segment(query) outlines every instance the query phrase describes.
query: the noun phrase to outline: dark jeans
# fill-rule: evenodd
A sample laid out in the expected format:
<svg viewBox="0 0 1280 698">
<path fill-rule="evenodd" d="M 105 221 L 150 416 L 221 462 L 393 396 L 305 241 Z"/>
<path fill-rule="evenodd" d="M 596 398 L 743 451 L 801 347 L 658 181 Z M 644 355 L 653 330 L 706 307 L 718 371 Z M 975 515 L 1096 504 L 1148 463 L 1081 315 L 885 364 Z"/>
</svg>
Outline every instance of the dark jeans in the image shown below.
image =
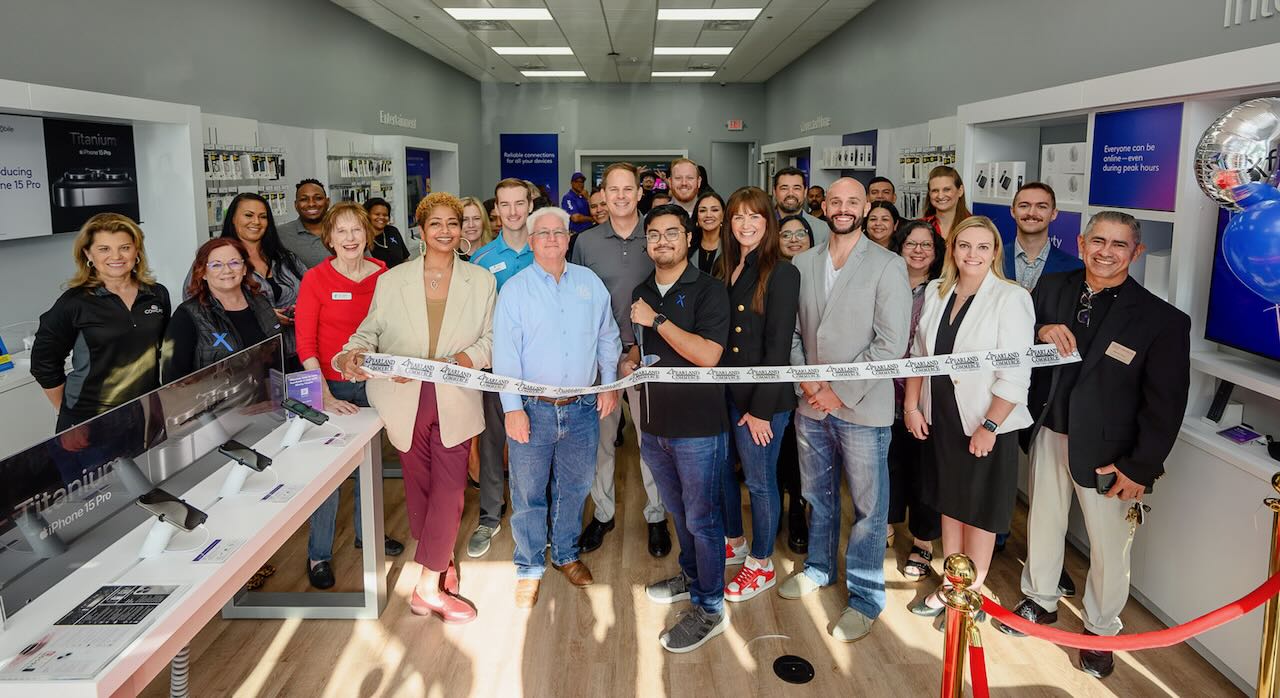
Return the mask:
<svg viewBox="0 0 1280 698">
<path fill-rule="evenodd" d="M 746 484 L 750 497 L 752 534 L 750 555 L 759 560 L 768 559 L 772 554 L 781 516 L 781 498 L 777 481 L 777 465 L 785 426 L 791 419 L 792 411 L 779 412 L 773 415 L 770 421 L 773 436 L 768 445 L 762 447 L 755 444 L 746 425 L 736 426 L 742 415 L 730 398 L 729 407 L 732 439 L 746 478 Z M 726 534 L 730 539 L 744 536 L 741 502 L 741 491 L 730 459 L 726 458 L 722 473 L 724 518 Z"/>
<path fill-rule="evenodd" d="M 908 528 L 914 538 L 925 541 L 933 541 L 941 536 L 940 514 L 922 501 L 923 442 L 917 439 L 906 430 L 903 420 L 899 418 L 894 423 L 888 453 L 890 499 L 888 518 L 889 523 L 908 521 Z"/>
<path fill-rule="evenodd" d="M 781 493 L 786 495 L 789 507 L 794 511 L 802 500 L 801 481 L 799 466 L 798 448 L 793 421 L 788 421 L 782 439 L 778 460 L 777 473 L 778 485 Z"/>
<path fill-rule="evenodd" d="M 485 429 L 478 438 L 479 464 L 479 524 L 495 528 L 499 525 L 504 508 L 506 484 L 505 480 L 504 451 L 506 444 L 505 417 L 500 400 L 500 394 L 496 392 L 484 392 L 482 398 L 485 423 Z"/>
<path fill-rule="evenodd" d="M 649 465 L 662 500 L 672 517 L 680 546 L 679 561 L 682 572 L 691 582 L 691 602 L 716 615 L 722 612 L 725 562 L 723 522 L 721 512 L 722 475 L 720 465 L 726 461 L 727 434 L 695 438 L 665 438 L 646 433 L 641 438 L 641 455 Z"/>
<path fill-rule="evenodd" d="M 313 513 L 310 518 L 310 531 L 308 539 L 308 558 L 318 562 L 331 560 L 333 543 L 336 530 L 336 519 L 340 497 L 340 489 L 333 492 Z M 356 382 L 327 380 L 330 391 L 335 398 L 349 402 L 361 407 L 371 407 L 366 396 L 366 382 Z M 362 529 L 360 513 L 360 484 L 357 476 L 354 487 L 354 505 L 353 514 L 356 540 L 362 539 Z M 375 477 L 381 475 L 375 472 Z"/>
</svg>

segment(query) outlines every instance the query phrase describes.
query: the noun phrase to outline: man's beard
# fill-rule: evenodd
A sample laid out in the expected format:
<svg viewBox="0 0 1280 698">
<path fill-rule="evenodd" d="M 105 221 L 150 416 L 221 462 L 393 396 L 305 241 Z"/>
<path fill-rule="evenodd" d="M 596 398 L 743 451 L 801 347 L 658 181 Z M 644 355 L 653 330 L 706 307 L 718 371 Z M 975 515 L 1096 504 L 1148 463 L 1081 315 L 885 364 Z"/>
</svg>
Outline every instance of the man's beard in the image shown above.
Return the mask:
<svg viewBox="0 0 1280 698">
<path fill-rule="evenodd" d="M 833 218 L 828 218 L 828 227 L 833 234 L 840 235 L 846 235 L 861 229 L 863 221 L 860 217 L 855 217 L 855 221 L 848 230 L 839 230 Z"/>
<path fill-rule="evenodd" d="M 786 203 L 785 204 L 786 199 L 784 199 L 777 204 L 779 208 L 785 215 L 794 215 L 801 212 L 803 208 L 803 204 L 798 204 L 794 207 L 788 207 Z"/>
</svg>

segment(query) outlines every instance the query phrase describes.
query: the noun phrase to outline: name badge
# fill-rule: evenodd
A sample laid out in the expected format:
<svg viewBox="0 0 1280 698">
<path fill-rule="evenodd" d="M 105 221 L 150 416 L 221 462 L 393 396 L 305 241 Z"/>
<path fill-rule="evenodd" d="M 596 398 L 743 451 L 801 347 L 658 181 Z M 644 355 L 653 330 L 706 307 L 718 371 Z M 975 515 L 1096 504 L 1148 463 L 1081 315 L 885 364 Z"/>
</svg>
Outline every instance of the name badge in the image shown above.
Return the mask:
<svg viewBox="0 0 1280 698">
<path fill-rule="evenodd" d="M 1113 341 L 1108 347 L 1105 353 L 1108 356 L 1126 365 L 1130 364 L 1136 355 L 1135 351 L 1118 343 Z"/>
<path fill-rule="evenodd" d="M 505 262 L 500 262 L 496 264 L 488 267 L 488 272 L 495 274 L 504 270 L 508 267 Z"/>
<path fill-rule="evenodd" d="M 347 301 L 353 299 L 352 293 L 348 292 L 333 292 L 331 295 L 331 299 L 337 301 Z"/>
</svg>

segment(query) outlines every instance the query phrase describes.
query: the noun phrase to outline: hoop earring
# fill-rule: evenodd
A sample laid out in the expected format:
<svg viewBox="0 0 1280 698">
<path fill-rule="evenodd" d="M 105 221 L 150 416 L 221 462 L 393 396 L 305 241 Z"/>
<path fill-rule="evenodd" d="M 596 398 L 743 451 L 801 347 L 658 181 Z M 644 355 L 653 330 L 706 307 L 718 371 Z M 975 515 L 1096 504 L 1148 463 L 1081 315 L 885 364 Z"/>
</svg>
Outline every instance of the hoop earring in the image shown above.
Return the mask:
<svg viewBox="0 0 1280 698">
<path fill-rule="evenodd" d="M 425 240 L 419 238 L 419 256 L 425 256 L 426 247 Z"/>
<path fill-rule="evenodd" d="M 86 259 L 86 264 L 88 268 L 93 269 L 94 265 L 91 259 Z"/>
<path fill-rule="evenodd" d="M 460 254 L 468 256 L 472 253 L 473 246 L 470 240 L 464 237 L 460 237 L 460 243 L 465 243 L 467 248 L 465 252 L 461 252 L 459 249 Z"/>
</svg>

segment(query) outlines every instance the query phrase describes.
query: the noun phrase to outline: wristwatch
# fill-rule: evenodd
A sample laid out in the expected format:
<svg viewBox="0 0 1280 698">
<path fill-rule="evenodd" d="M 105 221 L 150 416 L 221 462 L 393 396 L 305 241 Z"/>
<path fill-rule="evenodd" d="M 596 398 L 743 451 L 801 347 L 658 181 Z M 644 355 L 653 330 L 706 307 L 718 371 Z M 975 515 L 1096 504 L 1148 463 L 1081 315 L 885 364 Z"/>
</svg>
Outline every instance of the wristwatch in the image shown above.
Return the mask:
<svg viewBox="0 0 1280 698">
<path fill-rule="evenodd" d="M 458 361 L 453 354 L 448 356 L 443 357 L 439 360 L 452 365 L 460 365 Z"/>
<path fill-rule="evenodd" d="M 652 324 L 652 328 L 656 330 L 660 327 L 660 325 L 667 321 L 669 319 L 663 314 L 656 314 Z"/>
<path fill-rule="evenodd" d="M 999 425 L 993 421 L 989 419 L 985 419 L 981 426 L 990 432 L 995 433 L 997 432 Z"/>
</svg>

